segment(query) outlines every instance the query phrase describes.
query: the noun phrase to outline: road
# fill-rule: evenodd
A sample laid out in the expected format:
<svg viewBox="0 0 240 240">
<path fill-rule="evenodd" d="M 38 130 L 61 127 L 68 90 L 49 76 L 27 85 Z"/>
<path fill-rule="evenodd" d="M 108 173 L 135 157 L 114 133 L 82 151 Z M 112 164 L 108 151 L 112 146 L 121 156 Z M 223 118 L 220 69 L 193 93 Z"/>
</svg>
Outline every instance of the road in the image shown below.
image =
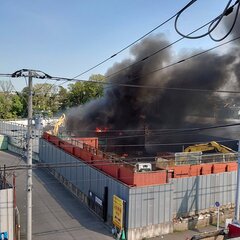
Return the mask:
<svg viewBox="0 0 240 240">
<path fill-rule="evenodd" d="M 80 202 L 70 193 L 50 174 L 45 170 L 38 169 L 33 171 L 33 240 L 93 240 L 106 240 L 113 239 L 110 234 L 109 230 L 104 223 L 95 216 Z M 26 174 L 26 170 L 18 170 L 16 173 L 16 185 L 17 205 L 19 209 L 21 217 L 21 239 L 25 239 L 26 233 Z M 0 164 L 13 165 L 23 164 L 24 162 L 15 155 L 5 152 L 0 151 Z M 12 182 L 12 179 L 9 172 L 8 180 Z"/>
</svg>

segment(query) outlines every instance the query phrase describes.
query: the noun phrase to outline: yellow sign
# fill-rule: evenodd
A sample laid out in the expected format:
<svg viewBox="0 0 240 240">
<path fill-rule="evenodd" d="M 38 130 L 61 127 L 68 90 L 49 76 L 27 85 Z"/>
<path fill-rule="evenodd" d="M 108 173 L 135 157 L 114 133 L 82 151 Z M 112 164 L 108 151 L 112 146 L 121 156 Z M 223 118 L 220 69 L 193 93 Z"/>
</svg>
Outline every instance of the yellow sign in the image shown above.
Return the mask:
<svg viewBox="0 0 240 240">
<path fill-rule="evenodd" d="M 115 195 L 113 195 L 113 223 L 117 228 L 121 230 L 123 227 L 123 217 L 124 205 L 124 201 Z"/>
</svg>

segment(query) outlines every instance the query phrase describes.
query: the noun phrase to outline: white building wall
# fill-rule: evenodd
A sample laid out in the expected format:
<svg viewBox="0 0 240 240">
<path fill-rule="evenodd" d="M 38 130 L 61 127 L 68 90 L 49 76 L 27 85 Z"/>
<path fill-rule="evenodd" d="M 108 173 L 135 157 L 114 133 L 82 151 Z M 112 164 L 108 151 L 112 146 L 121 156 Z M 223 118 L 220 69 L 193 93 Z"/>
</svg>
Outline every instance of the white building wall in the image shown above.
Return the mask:
<svg viewBox="0 0 240 240">
<path fill-rule="evenodd" d="M 7 232 L 8 234 L 8 240 L 13 240 L 14 234 L 14 217 L 13 195 L 13 189 L 11 188 L 9 189 L 4 189 L 0 190 L 0 232 Z"/>
</svg>

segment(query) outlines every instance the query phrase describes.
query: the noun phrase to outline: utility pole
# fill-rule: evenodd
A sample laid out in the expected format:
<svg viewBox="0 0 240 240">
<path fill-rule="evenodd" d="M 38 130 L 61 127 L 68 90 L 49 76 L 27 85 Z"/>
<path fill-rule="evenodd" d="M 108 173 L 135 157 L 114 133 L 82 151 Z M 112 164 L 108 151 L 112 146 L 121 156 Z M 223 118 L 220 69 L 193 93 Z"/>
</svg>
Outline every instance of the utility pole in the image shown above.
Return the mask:
<svg viewBox="0 0 240 240">
<path fill-rule="evenodd" d="M 33 111 L 32 106 L 32 94 L 33 90 L 32 77 L 32 73 L 33 72 L 29 71 L 28 82 L 29 93 L 28 98 L 28 119 L 27 138 L 27 163 L 28 167 L 27 174 L 27 240 L 32 240 L 32 114 Z"/>
<path fill-rule="evenodd" d="M 23 77 L 28 77 L 28 86 L 29 90 L 28 97 L 28 117 L 27 138 L 27 189 L 27 225 L 26 223 L 27 229 L 27 240 L 32 240 L 32 138 L 33 140 L 32 133 L 33 129 L 32 128 L 32 119 L 33 111 L 32 107 L 33 107 L 32 101 L 33 91 L 33 85 L 32 81 L 33 77 L 36 78 L 43 79 L 47 78 L 49 79 L 53 78 L 49 75 L 41 71 L 37 70 L 26 69 L 22 69 L 15 72 L 10 76 L 14 78 Z"/>
</svg>

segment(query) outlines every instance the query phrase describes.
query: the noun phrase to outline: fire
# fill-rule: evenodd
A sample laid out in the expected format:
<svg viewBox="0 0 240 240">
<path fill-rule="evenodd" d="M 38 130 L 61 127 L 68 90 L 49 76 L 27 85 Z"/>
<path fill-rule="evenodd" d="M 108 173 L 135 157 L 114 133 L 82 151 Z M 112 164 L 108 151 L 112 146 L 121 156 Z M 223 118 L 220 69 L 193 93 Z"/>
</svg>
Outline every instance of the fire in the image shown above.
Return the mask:
<svg viewBox="0 0 240 240">
<path fill-rule="evenodd" d="M 109 129 L 105 127 L 103 128 L 96 127 L 95 132 L 99 133 L 102 132 L 107 132 L 108 130 Z"/>
</svg>

